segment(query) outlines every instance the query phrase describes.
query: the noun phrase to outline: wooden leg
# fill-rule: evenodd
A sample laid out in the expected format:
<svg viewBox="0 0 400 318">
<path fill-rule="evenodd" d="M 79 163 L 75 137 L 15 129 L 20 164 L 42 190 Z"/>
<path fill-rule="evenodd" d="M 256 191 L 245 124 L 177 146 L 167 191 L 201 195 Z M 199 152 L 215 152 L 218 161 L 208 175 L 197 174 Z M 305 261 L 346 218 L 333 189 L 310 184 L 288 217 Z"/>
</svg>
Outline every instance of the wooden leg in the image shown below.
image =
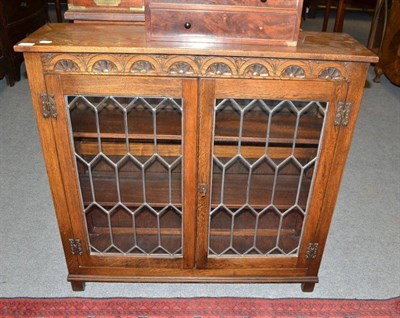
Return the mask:
<svg viewBox="0 0 400 318">
<path fill-rule="evenodd" d="M 375 71 L 375 78 L 372 80 L 376 83 L 380 83 L 380 79 L 383 74 L 383 71 L 381 67 L 380 66 L 376 65 L 374 69 Z"/>
<path fill-rule="evenodd" d="M 324 16 L 322 31 L 325 32 L 327 31 L 327 28 L 329 19 L 331 4 L 331 0 L 327 0 L 326 2 L 326 6 Z"/>
<path fill-rule="evenodd" d="M 70 284 L 71 282 L 72 290 L 75 291 L 84 291 L 85 289 L 85 282 L 77 281 L 71 281 Z"/>
<path fill-rule="evenodd" d="M 301 288 L 303 292 L 313 292 L 315 285 L 315 283 L 302 283 Z"/>
<path fill-rule="evenodd" d="M 343 30 L 344 19 L 345 7 L 345 0 L 339 0 L 337 11 L 337 14 L 333 31 L 336 32 L 340 32 L 340 34 Z"/>
<path fill-rule="evenodd" d="M 22 62 L 23 61 L 13 55 L 8 58 L 8 64 L 9 62 L 8 68 L 8 72 L 6 76 L 6 79 L 9 86 L 14 86 L 15 82 L 21 81 L 20 80 L 21 76 L 20 71 L 20 67 Z"/>
<path fill-rule="evenodd" d="M 60 23 L 62 22 L 62 20 L 61 5 L 60 0 L 55 0 L 55 7 L 57 19 L 57 22 Z"/>
</svg>

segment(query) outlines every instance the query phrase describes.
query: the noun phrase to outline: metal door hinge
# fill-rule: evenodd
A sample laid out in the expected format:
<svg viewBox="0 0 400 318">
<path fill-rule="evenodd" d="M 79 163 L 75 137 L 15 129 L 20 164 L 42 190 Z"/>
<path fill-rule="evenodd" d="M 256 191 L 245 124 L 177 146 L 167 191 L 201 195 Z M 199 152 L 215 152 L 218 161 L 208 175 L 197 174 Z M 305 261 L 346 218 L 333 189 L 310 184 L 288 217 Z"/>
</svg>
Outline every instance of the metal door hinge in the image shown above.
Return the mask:
<svg viewBox="0 0 400 318">
<path fill-rule="evenodd" d="M 350 112 L 352 107 L 352 103 L 348 102 L 348 103 L 343 102 L 339 102 L 338 104 L 338 108 L 336 113 L 335 122 L 334 121 L 335 126 L 340 126 L 347 127 L 349 122 Z"/>
<path fill-rule="evenodd" d="M 205 197 L 207 192 L 207 185 L 203 183 L 199 184 L 199 192 L 201 197 Z"/>
<path fill-rule="evenodd" d="M 42 107 L 42 113 L 44 118 L 48 118 L 50 117 L 57 118 L 57 111 L 55 102 L 55 98 L 54 94 L 51 94 L 41 93 L 40 96 Z"/>
<path fill-rule="evenodd" d="M 307 248 L 306 255 L 306 259 L 315 259 L 317 257 L 318 247 L 318 243 L 309 243 Z"/>
<path fill-rule="evenodd" d="M 72 255 L 82 255 L 83 253 L 81 242 L 79 239 L 69 239 L 69 242 Z"/>
</svg>

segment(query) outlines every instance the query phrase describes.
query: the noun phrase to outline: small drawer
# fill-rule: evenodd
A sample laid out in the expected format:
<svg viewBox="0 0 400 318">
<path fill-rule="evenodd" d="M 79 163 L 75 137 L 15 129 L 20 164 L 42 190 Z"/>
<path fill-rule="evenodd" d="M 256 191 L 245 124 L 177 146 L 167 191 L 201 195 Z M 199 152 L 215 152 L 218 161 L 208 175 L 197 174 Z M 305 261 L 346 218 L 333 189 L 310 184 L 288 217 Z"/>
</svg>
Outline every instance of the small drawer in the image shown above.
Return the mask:
<svg viewBox="0 0 400 318">
<path fill-rule="evenodd" d="M 150 21 L 146 20 L 147 26 L 147 36 L 149 40 L 156 40 L 208 42 L 242 43 L 244 44 L 259 43 L 263 43 L 285 45 L 295 45 L 297 40 L 298 32 L 298 18 L 295 13 L 281 12 L 268 13 L 257 11 L 210 11 L 178 10 L 158 9 L 152 8 L 150 11 Z"/>
<path fill-rule="evenodd" d="M 233 6 L 249 6 L 254 7 L 277 8 L 293 9 L 297 8 L 299 1 L 297 0 L 209 0 L 205 1 L 193 0 L 152 0 L 151 3 L 154 4 L 177 4 L 200 5 L 210 5 Z"/>
</svg>

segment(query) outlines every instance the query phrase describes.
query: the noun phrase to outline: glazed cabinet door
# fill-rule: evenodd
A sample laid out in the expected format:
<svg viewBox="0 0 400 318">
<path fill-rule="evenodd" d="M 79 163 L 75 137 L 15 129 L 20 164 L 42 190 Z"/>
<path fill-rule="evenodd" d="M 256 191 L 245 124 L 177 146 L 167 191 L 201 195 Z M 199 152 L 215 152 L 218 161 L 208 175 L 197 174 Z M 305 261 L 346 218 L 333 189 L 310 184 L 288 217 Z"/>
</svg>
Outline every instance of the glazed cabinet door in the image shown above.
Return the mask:
<svg viewBox="0 0 400 318">
<path fill-rule="evenodd" d="M 185 268 L 194 268 L 194 218 L 196 195 L 195 172 L 196 157 L 197 81 L 189 79 L 141 78 L 114 76 L 46 75 L 46 84 L 49 96 L 54 95 L 57 117 L 53 119 L 53 126 L 70 220 L 73 230 L 75 242 L 81 245 L 81 252 L 75 252 L 80 267 L 79 273 L 90 273 L 91 268 L 98 267 L 96 274 L 114 274 L 106 268 L 119 268 L 118 275 L 173 275 Z"/>
<path fill-rule="evenodd" d="M 235 275 L 256 275 L 258 268 L 279 268 L 281 272 L 269 272 L 272 275 L 306 275 L 307 263 L 306 251 L 313 238 L 323 206 L 323 200 L 339 129 L 334 123 L 339 101 L 346 99 L 346 84 L 326 81 L 205 79 L 200 82 L 200 95 L 199 190 L 197 267 L 205 269 L 236 268 Z M 282 272 L 286 267 L 294 270 Z"/>
</svg>

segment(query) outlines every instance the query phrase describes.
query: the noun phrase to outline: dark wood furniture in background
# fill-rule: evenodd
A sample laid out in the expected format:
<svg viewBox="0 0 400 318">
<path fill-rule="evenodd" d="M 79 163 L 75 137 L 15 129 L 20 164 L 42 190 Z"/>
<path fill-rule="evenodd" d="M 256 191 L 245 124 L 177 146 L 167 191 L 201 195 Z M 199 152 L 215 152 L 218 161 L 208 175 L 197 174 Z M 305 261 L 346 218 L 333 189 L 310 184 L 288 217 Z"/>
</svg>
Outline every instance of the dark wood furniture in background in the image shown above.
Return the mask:
<svg viewBox="0 0 400 318">
<path fill-rule="evenodd" d="M 3 58 L 0 57 L 0 69 L 2 64 L 5 65 L 7 83 L 11 86 L 13 86 L 15 82 L 20 80 L 20 66 L 23 61 L 23 57 L 22 54 L 14 52 L 13 47 L 16 43 L 24 38 L 30 33 L 34 31 L 47 22 L 48 16 L 47 1 L 43 0 L 13 0 L 15 1 L 0 0 L 0 46 Z"/>
<path fill-rule="evenodd" d="M 378 61 L 373 53 L 345 34 L 300 33 L 298 47 L 178 42 L 146 42 L 144 26 L 73 24 L 49 24 L 27 38 L 34 46 L 15 46 L 16 51 L 24 52 L 30 83 L 32 98 L 69 273 L 68 278 L 74 290 L 82 290 L 85 282 L 282 282 L 302 283 L 303 291 L 312 291 L 318 279 L 318 272 L 360 104 L 369 63 Z M 43 38 L 53 43 L 40 44 Z"/>
<path fill-rule="evenodd" d="M 67 3 L 67 0 L 49 0 L 46 2 L 53 4 L 54 4 L 54 10 L 55 8 L 57 22 L 59 22 L 59 23 L 63 22 L 62 8 L 62 4 L 65 3 Z"/>
<path fill-rule="evenodd" d="M 310 11 L 308 17 L 315 18 L 317 8 L 325 8 L 324 17 L 322 30 L 323 32 L 327 31 L 328 23 L 329 18 L 331 9 L 334 7 L 337 10 L 333 32 L 343 32 L 344 16 L 346 10 L 359 11 L 364 11 L 373 12 L 376 0 L 338 0 L 334 1 L 330 0 L 312 0 L 310 6 Z"/>
<path fill-rule="evenodd" d="M 68 9 L 65 14 L 66 19 L 82 23 L 107 21 L 107 23 L 124 23 L 137 24 L 139 25 L 144 24 L 144 0 L 68 0 Z"/>
<path fill-rule="evenodd" d="M 303 1 L 293 0 L 246 1 L 240 0 L 209 1 L 181 0 L 145 0 L 145 15 L 147 36 L 147 40 L 167 41 L 236 43 L 247 44 L 262 44 L 296 46 L 301 19 Z"/>
<path fill-rule="evenodd" d="M 6 61 L 2 51 L 1 45 L 0 47 L 0 79 L 3 79 L 6 73 Z"/>
<path fill-rule="evenodd" d="M 375 69 L 376 76 L 374 80 L 376 82 L 380 82 L 380 77 L 384 74 L 394 85 L 400 85 L 400 0 L 393 0 L 389 12 L 386 28 L 384 28 L 382 45 L 377 48 L 377 52 L 380 58 L 380 62 L 376 64 Z M 371 37 L 370 44 L 372 46 L 376 45 L 375 41 Z M 379 18 L 379 12 L 375 15 Z"/>
<path fill-rule="evenodd" d="M 342 32 L 343 30 L 344 17 L 345 9 L 345 0 L 338 0 L 337 8 L 337 12 L 334 25 L 333 32 Z M 322 31 L 326 33 L 327 29 L 330 13 L 332 2 L 332 0 L 327 0 L 326 3 L 326 8 L 325 8 L 323 24 Z"/>
<path fill-rule="evenodd" d="M 390 0 L 377 0 L 373 18 L 372 20 L 370 32 L 367 47 L 377 53 L 380 51 L 382 44 L 386 26 L 387 25 L 392 1 Z"/>
</svg>

